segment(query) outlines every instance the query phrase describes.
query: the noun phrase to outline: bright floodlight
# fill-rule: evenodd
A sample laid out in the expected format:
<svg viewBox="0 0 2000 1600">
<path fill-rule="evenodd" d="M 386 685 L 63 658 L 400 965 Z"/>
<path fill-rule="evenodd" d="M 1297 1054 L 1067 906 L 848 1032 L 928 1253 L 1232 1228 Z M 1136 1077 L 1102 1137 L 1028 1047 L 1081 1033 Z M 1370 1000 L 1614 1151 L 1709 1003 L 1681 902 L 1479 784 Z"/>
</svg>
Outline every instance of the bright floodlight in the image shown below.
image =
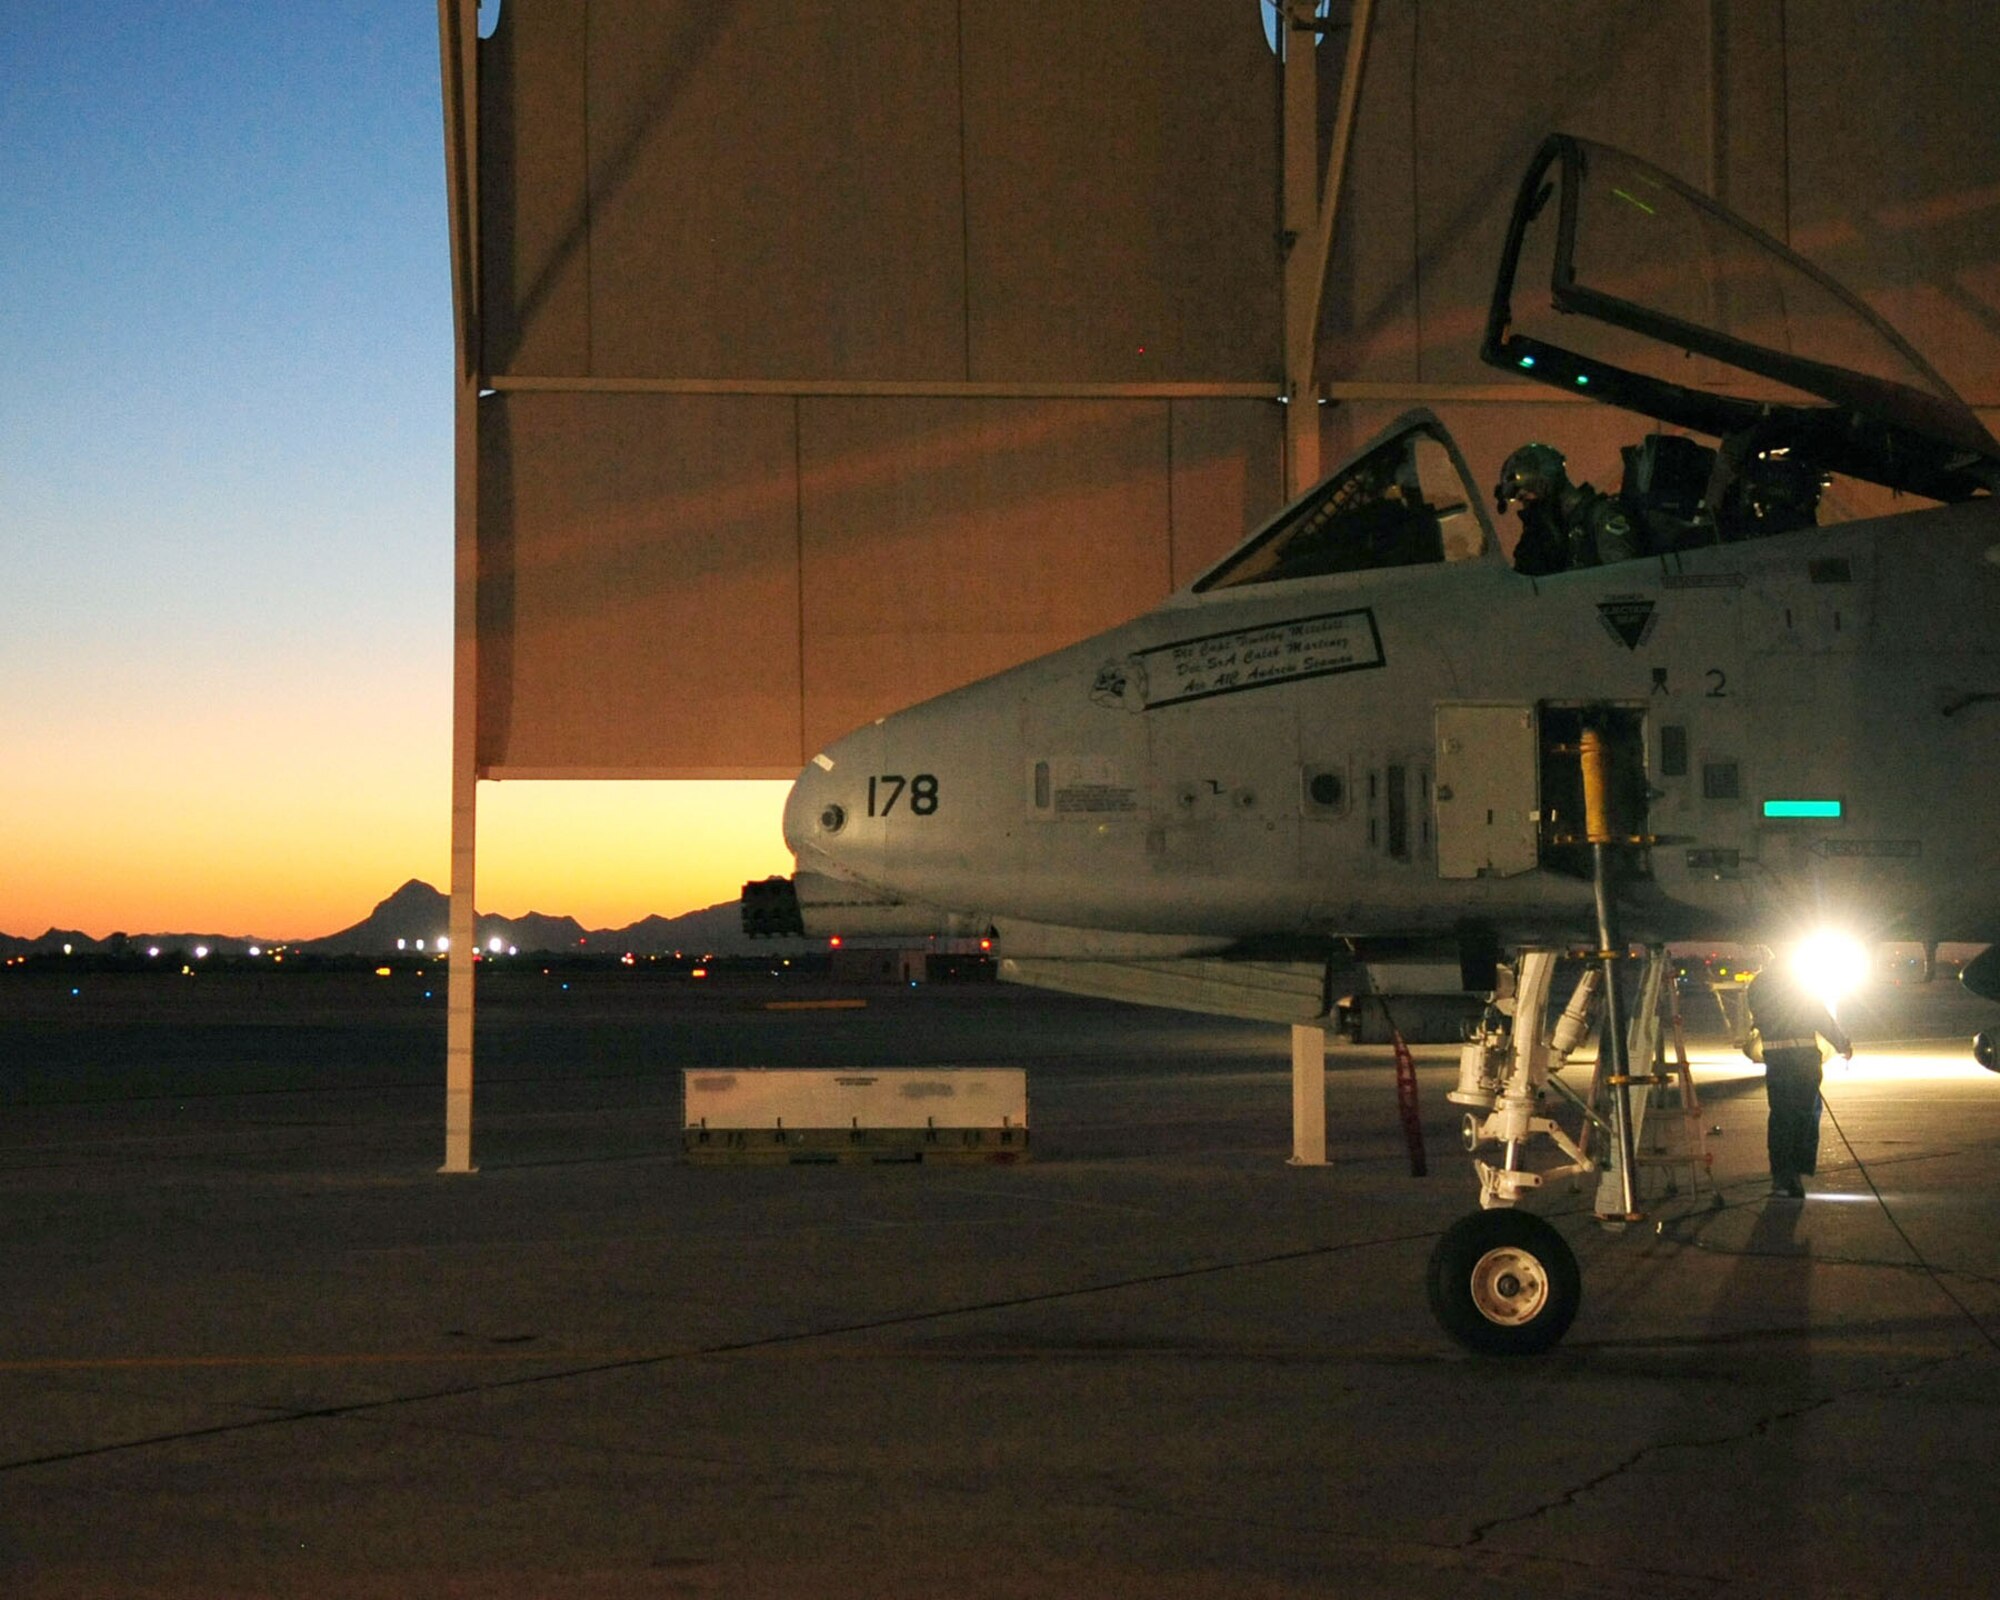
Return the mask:
<svg viewBox="0 0 2000 1600">
<path fill-rule="evenodd" d="M 504 950 L 504 942 L 499 936 L 493 936 L 488 939 L 488 949 L 490 953 L 498 954 Z"/>
<path fill-rule="evenodd" d="M 450 942 L 448 937 L 440 936 L 435 941 L 435 949 L 441 952 L 448 951 Z M 418 948 L 423 949 L 422 941 L 418 941 Z"/>
<path fill-rule="evenodd" d="M 1869 972 L 1871 963 L 1869 949 L 1850 935 L 1831 930 L 1821 930 L 1801 942 L 1790 955 L 1791 970 L 1812 993 L 1830 1008 L 1861 987 Z"/>
</svg>

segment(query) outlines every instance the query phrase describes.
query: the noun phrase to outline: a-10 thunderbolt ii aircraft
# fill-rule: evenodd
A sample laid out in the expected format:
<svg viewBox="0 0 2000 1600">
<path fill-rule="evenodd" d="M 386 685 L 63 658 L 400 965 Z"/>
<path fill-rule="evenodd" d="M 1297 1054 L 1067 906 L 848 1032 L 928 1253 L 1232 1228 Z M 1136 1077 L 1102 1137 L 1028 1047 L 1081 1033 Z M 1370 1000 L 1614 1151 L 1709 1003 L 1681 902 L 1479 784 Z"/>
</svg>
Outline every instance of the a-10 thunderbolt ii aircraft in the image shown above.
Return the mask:
<svg viewBox="0 0 2000 1600">
<path fill-rule="evenodd" d="M 1625 451 L 1624 541 L 1581 550 L 1582 563 L 1532 576 L 1511 566 L 1459 449 L 1434 415 L 1414 410 L 1163 606 L 1109 632 L 883 719 L 830 745 L 798 778 L 784 816 L 798 875 L 745 888 L 754 931 L 991 935 L 1010 980 L 1293 1023 L 1323 1018 L 1376 952 L 1425 946 L 1457 956 L 1468 988 L 1496 997 L 1462 1056 L 1458 1087 L 1482 1205 L 1445 1235 L 1430 1263 L 1431 1306 L 1452 1336 L 1480 1351 L 1534 1352 L 1561 1338 L 1579 1302 L 1576 1260 L 1554 1228 L 1513 1204 L 1550 1177 L 1600 1168 L 1599 1215 L 1634 1215 L 1631 1084 L 1650 1070 L 1665 941 L 1700 938 L 1786 944 L 1827 923 L 1869 939 L 1992 941 L 2000 937 L 2000 818 L 1990 765 L 2000 718 L 2000 449 L 1967 407 L 1881 319 L 1805 261 L 1667 174 L 1611 148 L 1559 134 L 1536 153 L 1511 221 L 1482 351 L 1488 363 L 1655 419 Z M 1587 1099 L 1553 1074 L 1600 1016 L 1599 1085 Z M 1548 1027 L 1559 955 L 1592 953 L 1559 1022 Z M 1563 1090 L 1593 1132 L 1571 1137 L 1553 1114 L 1548 1089 Z M 1553 1170 L 1531 1171 L 1525 1153 L 1543 1135 L 1562 1153 Z"/>
</svg>

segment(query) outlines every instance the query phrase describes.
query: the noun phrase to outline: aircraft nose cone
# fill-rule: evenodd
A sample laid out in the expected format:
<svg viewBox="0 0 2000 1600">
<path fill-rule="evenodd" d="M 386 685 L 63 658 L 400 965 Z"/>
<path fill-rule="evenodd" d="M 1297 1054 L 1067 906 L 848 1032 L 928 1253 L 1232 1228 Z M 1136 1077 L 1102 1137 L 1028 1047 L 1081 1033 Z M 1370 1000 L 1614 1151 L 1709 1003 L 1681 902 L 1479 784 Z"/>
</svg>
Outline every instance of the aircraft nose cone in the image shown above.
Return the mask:
<svg viewBox="0 0 2000 1600">
<path fill-rule="evenodd" d="M 783 814 L 784 839 L 802 868 L 851 874 L 860 869 L 865 877 L 871 862 L 868 846 L 872 832 L 856 809 L 865 806 L 865 779 L 858 788 L 855 774 L 867 771 L 879 740 L 879 728 L 870 728 L 836 742 L 804 768 L 795 781 Z"/>
<path fill-rule="evenodd" d="M 806 767 L 795 781 L 784 808 L 783 831 L 786 843 L 795 855 L 821 852 L 828 837 L 837 837 L 846 823 L 845 807 L 834 797 L 834 786 L 827 771 L 817 763 Z"/>
</svg>

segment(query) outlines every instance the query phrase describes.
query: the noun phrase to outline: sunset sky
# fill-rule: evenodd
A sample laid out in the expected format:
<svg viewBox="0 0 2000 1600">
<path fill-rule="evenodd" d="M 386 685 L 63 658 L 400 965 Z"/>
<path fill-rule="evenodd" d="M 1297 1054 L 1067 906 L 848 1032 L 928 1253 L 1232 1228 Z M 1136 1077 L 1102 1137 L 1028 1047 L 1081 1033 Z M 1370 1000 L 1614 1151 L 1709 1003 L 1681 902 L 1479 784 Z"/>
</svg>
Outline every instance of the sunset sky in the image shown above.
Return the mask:
<svg viewBox="0 0 2000 1600">
<path fill-rule="evenodd" d="M 0 520 L 7 578 L 0 586 L 0 932 L 175 930 L 308 938 L 353 922 L 407 878 L 448 881 L 452 509 L 451 322 L 435 8 L 427 0 L 161 5 L 9 0 L 0 10 Z M 790 869 L 777 828 L 784 784 L 513 784 L 482 787 L 479 909 L 566 912 L 599 927 L 730 899 L 744 877 Z"/>
</svg>

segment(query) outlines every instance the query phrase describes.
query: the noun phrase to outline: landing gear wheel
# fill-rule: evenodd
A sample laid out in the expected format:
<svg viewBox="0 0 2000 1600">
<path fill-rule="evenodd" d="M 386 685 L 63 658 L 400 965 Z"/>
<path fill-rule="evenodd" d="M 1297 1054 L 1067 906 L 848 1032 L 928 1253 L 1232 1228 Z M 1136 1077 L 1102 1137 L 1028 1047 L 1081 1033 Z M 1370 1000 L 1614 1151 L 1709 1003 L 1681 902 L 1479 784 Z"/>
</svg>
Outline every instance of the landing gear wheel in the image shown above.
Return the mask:
<svg viewBox="0 0 2000 1600">
<path fill-rule="evenodd" d="M 1551 1225 L 1531 1213 L 1503 1208 L 1470 1213 L 1447 1230 L 1432 1253 L 1426 1275 L 1432 1312 L 1449 1337 L 1466 1349 L 1485 1355 L 1526 1355 L 1542 1353 L 1561 1341 L 1580 1305 L 1580 1275 L 1572 1249 Z"/>
</svg>

